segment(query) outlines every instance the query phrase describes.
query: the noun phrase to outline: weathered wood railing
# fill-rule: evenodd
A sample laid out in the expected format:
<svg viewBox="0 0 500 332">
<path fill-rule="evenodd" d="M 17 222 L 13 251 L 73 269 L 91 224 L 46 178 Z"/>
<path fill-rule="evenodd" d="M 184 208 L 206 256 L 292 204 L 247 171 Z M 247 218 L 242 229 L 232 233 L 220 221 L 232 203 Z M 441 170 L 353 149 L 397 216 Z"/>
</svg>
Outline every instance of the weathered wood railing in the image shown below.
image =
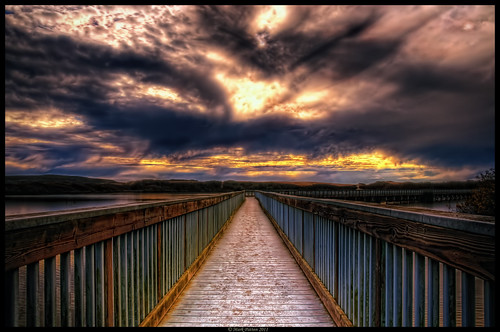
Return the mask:
<svg viewBox="0 0 500 332">
<path fill-rule="evenodd" d="M 495 290 L 495 223 L 478 221 L 378 207 L 371 205 L 321 199 L 316 199 L 257 191 L 255 194 L 310 280 L 338 326 L 474 326 L 477 318 L 483 326 L 494 326 Z M 484 293 L 476 294 L 476 281 L 484 287 Z M 476 303 L 476 295 L 484 302 Z M 477 310 L 483 317 L 476 317 Z"/>
<path fill-rule="evenodd" d="M 154 325 L 194 273 L 193 269 L 201 264 L 201 260 L 234 212 L 244 200 L 244 191 L 198 198 L 131 205 L 121 207 L 88 209 L 77 212 L 60 212 L 31 217 L 5 218 L 5 298 L 4 308 L 7 326 L 146 326 Z"/>
</svg>

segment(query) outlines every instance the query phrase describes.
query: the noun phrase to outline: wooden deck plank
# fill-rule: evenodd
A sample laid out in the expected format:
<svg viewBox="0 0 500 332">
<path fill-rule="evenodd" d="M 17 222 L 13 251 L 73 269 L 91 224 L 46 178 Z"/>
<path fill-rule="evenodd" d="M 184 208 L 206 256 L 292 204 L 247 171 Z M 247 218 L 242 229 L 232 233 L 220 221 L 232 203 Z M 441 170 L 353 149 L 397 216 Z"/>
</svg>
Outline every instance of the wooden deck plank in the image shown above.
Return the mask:
<svg viewBox="0 0 500 332">
<path fill-rule="evenodd" d="M 330 327 L 334 326 L 331 318 L 301 270 L 265 215 L 255 198 L 247 197 L 245 202 L 239 210 L 223 236 L 214 247 L 203 265 L 159 325 L 164 327 L 187 326 L 275 326 Z"/>
</svg>

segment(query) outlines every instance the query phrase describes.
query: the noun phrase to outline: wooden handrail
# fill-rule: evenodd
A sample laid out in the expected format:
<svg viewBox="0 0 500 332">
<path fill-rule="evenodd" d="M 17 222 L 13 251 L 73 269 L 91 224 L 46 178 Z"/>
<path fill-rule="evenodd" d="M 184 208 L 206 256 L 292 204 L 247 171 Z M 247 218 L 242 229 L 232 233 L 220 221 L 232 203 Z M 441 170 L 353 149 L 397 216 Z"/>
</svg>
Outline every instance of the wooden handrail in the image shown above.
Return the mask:
<svg viewBox="0 0 500 332">
<path fill-rule="evenodd" d="M 339 202 L 332 200 L 316 199 L 265 192 L 261 193 L 287 205 L 327 218 L 368 234 L 376 238 L 426 256 L 464 271 L 485 280 L 495 281 L 495 223 L 427 214 L 417 212 L 375 207 L 371 205 L 355 203 Z"/>
<path fill-rule="evenodd" d="M 175 217 L 213 205 L 242 193 L 243 192 L 234 192 L 226 194 L 222 194 L 171 201 L 165 201 L 150 203 L 141 203 L 119 207 L 107 208 L 84 209 L 77 211 L 45 213 L 34 216 L 18 216 L 6 217 L 4 235 L 5 271 L 7 271 L 63 253 L 83 247 L 98 242 Z"/>
</svg>

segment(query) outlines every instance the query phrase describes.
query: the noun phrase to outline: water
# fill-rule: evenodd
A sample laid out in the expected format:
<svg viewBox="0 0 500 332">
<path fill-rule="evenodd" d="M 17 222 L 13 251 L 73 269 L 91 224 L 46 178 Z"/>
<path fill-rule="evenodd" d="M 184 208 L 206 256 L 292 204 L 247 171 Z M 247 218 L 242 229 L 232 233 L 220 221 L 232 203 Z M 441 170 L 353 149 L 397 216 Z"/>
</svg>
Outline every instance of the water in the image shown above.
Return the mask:
<svg viewBox="0 0 500 332">
<path fill-rule="evenodd" d="M 122 194 L 84 194 L 62 195 L 5 195 L 5 216 L 54 211 L 68 210 L 95 207 L 103 207 L 134 203 L 147 202 L 152 202 L 162 200 L 171 200 L 195 197 L 196 196 L 205 196 L 210 194 L 192 194 L 158 193 L 126 193 Z"/>
<path fill-rule="evenodd" d="M 420 202 L 413 203 L 401 204 L 401 206 L 414 207 L 424 208 L 433 210 L 449 212 L 457 212 L 456 206 L 458 203 L 462 203 L 464 201 L 443 201 L 439 202 L 432 202 L 428 203 Z"/>
</svg>

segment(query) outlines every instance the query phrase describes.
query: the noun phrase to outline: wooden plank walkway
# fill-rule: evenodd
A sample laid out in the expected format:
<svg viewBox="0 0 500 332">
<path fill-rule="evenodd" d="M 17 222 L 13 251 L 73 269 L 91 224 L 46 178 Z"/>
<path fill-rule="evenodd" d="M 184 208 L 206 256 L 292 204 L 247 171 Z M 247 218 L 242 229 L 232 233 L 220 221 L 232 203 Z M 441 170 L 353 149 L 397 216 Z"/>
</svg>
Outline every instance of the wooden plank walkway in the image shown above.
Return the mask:
<svg viewBox="0 0 500 332">
<path fill-rule="evenodd" d="M 223 236 L 214 247 L 203 265 L 168 312 L 159 325 L 160 327 L 183 326 L 265 327 L 270 326 L 333 327 L 334 323 L 315 292 L 254 197 L 247 197 L 245 201 L 226 230 Z"/>
</svg>

